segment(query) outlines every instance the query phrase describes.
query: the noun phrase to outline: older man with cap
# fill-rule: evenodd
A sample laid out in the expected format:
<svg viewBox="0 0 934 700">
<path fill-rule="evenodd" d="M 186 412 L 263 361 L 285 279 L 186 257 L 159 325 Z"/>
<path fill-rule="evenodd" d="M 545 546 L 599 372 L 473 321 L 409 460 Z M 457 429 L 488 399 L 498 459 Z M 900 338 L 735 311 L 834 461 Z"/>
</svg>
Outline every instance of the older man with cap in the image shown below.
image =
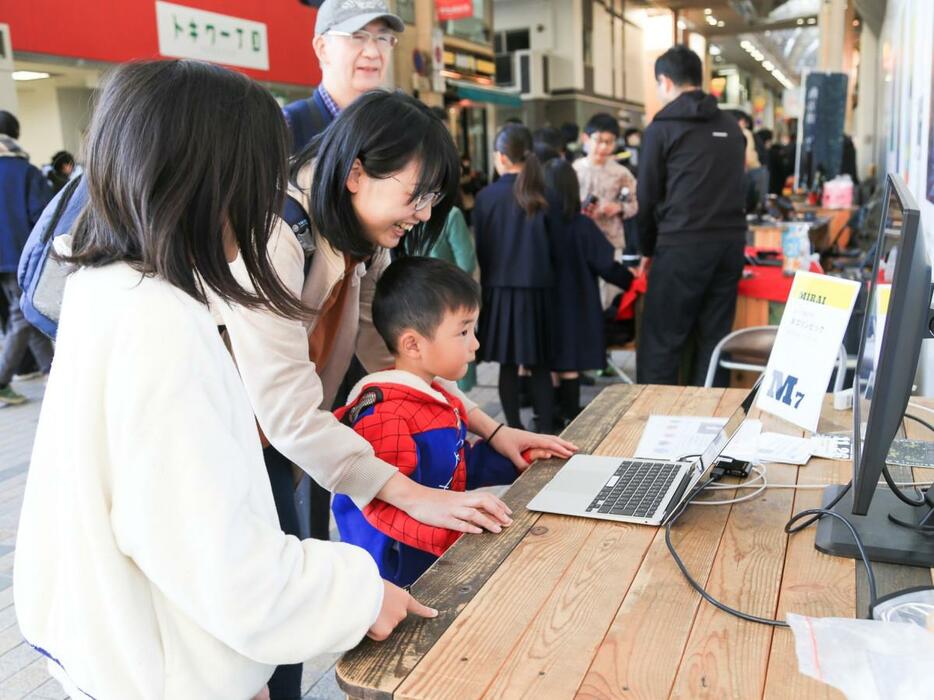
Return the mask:
<svg viewBox="0 0 934 700">
<path fill-rule="evenodd" d="M 399 17 L 389 12 L 386 0 L 325 0 L 318 9 L 313 46 L 322 70 L 322 80 L 310 97 L 289 104 L 283 109 L 292 137 L 292 153 L 298 153 L 319 133 L 326 128 L 339 112 L 364 93 L 382 85 L 391 51 L 398 41 L 394 32 L 404 32 L 404 24 Z"/>
</svg>

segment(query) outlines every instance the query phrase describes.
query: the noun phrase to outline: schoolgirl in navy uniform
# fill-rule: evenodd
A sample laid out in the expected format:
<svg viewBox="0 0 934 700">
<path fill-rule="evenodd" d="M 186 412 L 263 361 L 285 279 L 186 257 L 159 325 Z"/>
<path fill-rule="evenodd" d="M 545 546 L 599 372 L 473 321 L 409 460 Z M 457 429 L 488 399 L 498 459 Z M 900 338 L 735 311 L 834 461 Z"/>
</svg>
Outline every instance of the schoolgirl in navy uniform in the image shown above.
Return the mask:
<svg viewBox="0 0 934 700">
<path fill-rule="evenodd" d="M 553 309 L 554 346 L 553 367 L 560 380 L 558 392 L 560 414 L 563 419 L 572 420 L 580 410 L 580 371 L 603 368 L 606 360 L 606 347 L 603 322 L 603 313 L 598 278 L 626 290 L 632 282 L 632 275 L 628 269 L 614 259 L 614 248 L 591 218 L 581 213 L 580 187 L 575 169 L 565 160 L 556 157 L 545 165 L 545 179 L 551 203 L 549 214 L 550 239 L 554 248 L 555 278 Z"/>
<path fill-rule="evenodd" d="M 483 300 L 478 324 L 480 345 L 478 360 L 500 363 L 499 395 L 508 426 L 520 428 L 518 368 L 521 364 L 531 372 L 531 394 L 540 432 L 552 432 L 554 395 L 551 382 L 552 350 L 551 302 L 554 277 L 547 227 L 547 207 L 543 169 L 533 150 L 532 136 L 522 124 L 508 124 L 497 135 L 494 145 L 495 166 L 501 178 L 478 193 L 473 213 Z"/>
</svg>

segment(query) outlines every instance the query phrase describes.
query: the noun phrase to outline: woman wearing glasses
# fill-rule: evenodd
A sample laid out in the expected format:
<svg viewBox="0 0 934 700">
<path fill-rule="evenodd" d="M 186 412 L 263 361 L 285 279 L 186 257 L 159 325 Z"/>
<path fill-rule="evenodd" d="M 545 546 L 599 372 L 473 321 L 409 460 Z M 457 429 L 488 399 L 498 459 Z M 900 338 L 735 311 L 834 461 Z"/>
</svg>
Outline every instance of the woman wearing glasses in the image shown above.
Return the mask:
<svg viewBox="0 0 934 700">
<path fill-rule="evenodd" d="M 307 322 L 295 322 L 261 310 L 220 308 L 236 360 L 260 426 L 273 446 L 263 451 L 283 529 L 297 535 L 291 462 L 299 466 L 328 491 L 346 494 L 361 508 L 376 497 L 397 506 L 419 521 L 464 532 L 497 531 L 511 522 L 506 505 L 490 493 L 454 493 L 421 486 L 375 456 L 369 443 L 328 412 L 354 353 L 370 372 L 385 368 L 393 361 L 372 323 L 370 308 L 376 281 L 389 264 L 392 248 L 404 255 L 426 253 L 440 233 L 459 184 L 460 158 L 446 126 L 422 103 L 404 94 L 374 91 L 357 99 L 292 163 L 292 194 L 304 205 L 312 223 L 311 262 L 305 274 L 306 253 L 284 221 L 275 226 L 268 248 L 272 263 L 284 283 L 314 314 Z M 503 427 L 497 434 L 495 448 L 523 467 L 521 452 L 534 446 L 566 458 L 575 448 L 564 440 Z M 299 686 L 301 665 L 279 669 L 269 683 L 272 699 L 291 697 L 278 689 Z M 464 397 L 472 430 L 490 436 L 498 424 Z"/>
</svg>

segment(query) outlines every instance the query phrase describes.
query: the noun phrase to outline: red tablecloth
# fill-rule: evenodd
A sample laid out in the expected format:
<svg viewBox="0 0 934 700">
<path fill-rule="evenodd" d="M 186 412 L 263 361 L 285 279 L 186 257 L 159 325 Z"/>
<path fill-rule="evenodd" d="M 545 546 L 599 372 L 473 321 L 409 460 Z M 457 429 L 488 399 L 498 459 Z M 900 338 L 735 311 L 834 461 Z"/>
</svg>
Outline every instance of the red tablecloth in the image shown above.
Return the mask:
<svg viewBox="0 0 934 700">
<path fill-rule="evenodd" d="M 738 286 L 738 295 L 782 303 L 787 301 L 795 277 L 783 275 L 782 266 L 746 266 L 743 274 L 752 274 L 741 279 Z M 811 263 L 810 272 L 823 273 L 822 268 L 816 263 Z"/>
</svg>

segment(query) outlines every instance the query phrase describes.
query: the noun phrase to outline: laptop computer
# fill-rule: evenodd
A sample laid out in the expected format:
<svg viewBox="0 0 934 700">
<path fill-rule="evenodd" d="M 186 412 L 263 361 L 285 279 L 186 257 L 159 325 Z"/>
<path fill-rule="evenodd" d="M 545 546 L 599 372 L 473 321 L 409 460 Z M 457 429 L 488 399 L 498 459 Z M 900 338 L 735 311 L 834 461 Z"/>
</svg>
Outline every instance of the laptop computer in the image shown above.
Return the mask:
<svg viewBox="0 0 934 700">
<path fill-rule="evenodd" d="M 740 428 L 753 406 L 761 380 L 761 376 L 739 406 L 703 453 L 691 461 L 665 461 L 589 455 L 575 455 L 560 469 L 552 479 L 527 505 L 528 510 L 650 525 L 663 525 L 672 517 L 697 484 L 708 477 L 718 459 Z"/>
</svg>

